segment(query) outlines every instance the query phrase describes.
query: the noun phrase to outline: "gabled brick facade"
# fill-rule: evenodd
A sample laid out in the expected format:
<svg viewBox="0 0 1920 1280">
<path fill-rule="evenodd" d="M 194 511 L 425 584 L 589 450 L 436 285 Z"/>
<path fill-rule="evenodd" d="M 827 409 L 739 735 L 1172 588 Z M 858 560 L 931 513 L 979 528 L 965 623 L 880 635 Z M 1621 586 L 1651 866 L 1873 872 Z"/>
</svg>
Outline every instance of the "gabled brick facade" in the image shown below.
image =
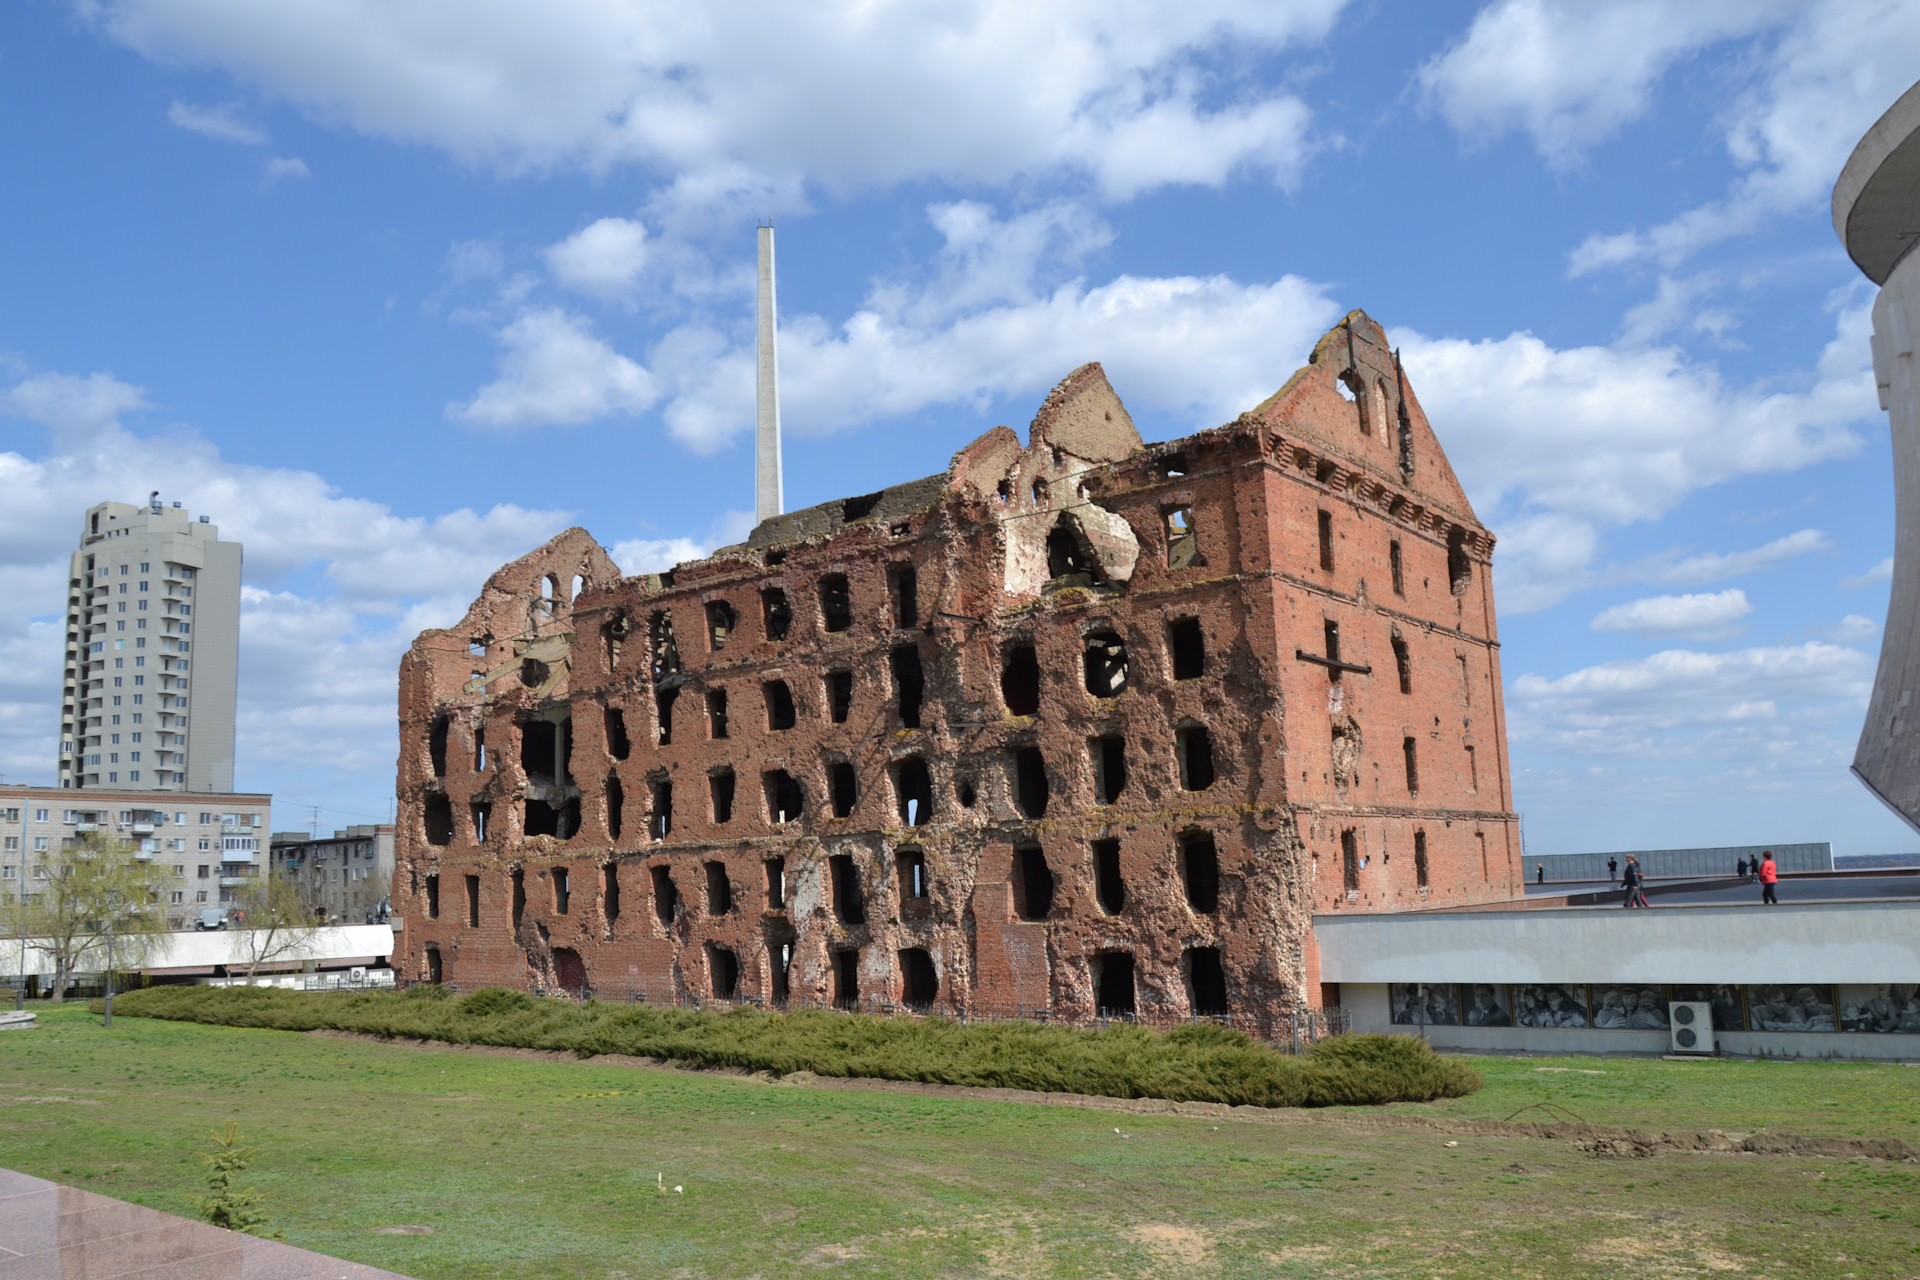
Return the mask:
<svg viewBox="0 0 1920 1280">
<path fill-rule="evenodd" d="M 1078 369 L 1046 398 L 1026 440 L 999 426 L 958 453 L 946 474 L 767 520 L 744 543 L 667 573 L 625 579 L 589 534 L 575 528 L 496 573 L 459 627 L 423 633 L 401 665 L 396 964 L 409 978 L 683 996 L 890 1002 L 1072 1018 L 1125 1008 L 1152 1022 L 1225 1011 L 1259 1027 L 1321 1002 L 1309 920 L 1315 910 L 1389 911 L 1507 899 L 1520 891 L 1489 567 L 1491 548 L 1377 324 L 1353 312 L 1276 396 L 1222 428 L 1146 446 L 1097 364 Z"/>
</svg>

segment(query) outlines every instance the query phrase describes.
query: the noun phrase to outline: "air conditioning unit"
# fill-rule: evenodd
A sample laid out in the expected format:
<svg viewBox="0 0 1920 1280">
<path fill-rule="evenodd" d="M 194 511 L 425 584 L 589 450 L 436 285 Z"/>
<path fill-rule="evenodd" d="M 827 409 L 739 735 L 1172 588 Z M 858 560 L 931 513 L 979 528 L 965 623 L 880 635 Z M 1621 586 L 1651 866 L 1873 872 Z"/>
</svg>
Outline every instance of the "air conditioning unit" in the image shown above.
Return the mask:
<svg viewBox="0 0 1920 1280">
<path fill-rule="evenodd" d="M 1709 1002 L 1670 1001 L 1670 1050 L 1676 1054 L 1689 1054 L 1710 1055 L 1717 1051 L 1712 1019 L 1712 1008 Z"/>
</svg>

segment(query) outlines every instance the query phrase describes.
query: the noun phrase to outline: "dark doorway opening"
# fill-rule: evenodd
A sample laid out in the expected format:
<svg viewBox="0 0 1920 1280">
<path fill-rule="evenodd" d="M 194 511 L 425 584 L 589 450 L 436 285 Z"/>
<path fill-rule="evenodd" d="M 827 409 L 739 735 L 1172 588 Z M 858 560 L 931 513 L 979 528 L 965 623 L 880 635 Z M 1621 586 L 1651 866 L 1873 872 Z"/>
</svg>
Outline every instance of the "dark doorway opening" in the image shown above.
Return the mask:
<svg viewBox="0 0 1920 1280">
<path fill-rule="evenodd" d="M 1004 703 L 1009 713 L 1016 716 L 1030 716 L 1038 713 L 1040 701 L 1040 671 L 1035 650 L 1032 645 L 1012 646 L 1007 652 L 1001 680 L 1001 687 Z"/>
<path fill-rule="evenodd" d="M 1195 618 L 1183 618 L 1172 621 L 1170 628 L 1170 640 L 1174 680 L 1201 678 L 1205 673 L 1205 647 L 1200 621 Z"/>
<path fill-rule="evenodd" d="M 1043 850 L 1038 846 L 1023 846 L 1014 851 L 1013 880 L 1016 913 L 1022 920 L 1037 921 L 1048 919 L 1052 907 L 1056 880 L 1048 865 Z"/>
<path fill-rule="evenodd" d="M 1092 850 L 1094 859 L 1097 902 L 1102 910 L 1109 915 L 1118 914 L 1125 906 L 1126 893 L 1120 865 L 1120 840 L 1108 839 L 1093 841 Z"/>
<path fill-rule="evenodd" d="M 679 911 L 679 893 L 672 879 L 670 868 L 666 866 L 653 866 L 650 870 L 656 918 L 663 924 L 671 925 Z"/>
<path fill-rule="evenodd" d="M 841 950 L 833 953 L 834 1002 L 838 1006 L 849 1010 L 857 1008 L 859 999 L 859 952 L 855 950 Z"/>
<path fill-rule="evenodd" d="M 1097 1013 L 1102 1016 L 1132 1015 L 1135 1011 L 1135 971 L 1134 956 L 1125 952 L 1109 952 L 1096 955 L 1092 963 Z"/>
<path fill-rule="evenodd" d="M 1228 1013 L 1226 985 L 1221 953 L 1218 948 L 1190 948 L 1184 954 L 1183 959 L 1188 978 L 1190 1005 L 1193 1013 L 1200 1016 L 1222 1016 Z"/>
<path fill-rule="evenodd" d="M 733 999 L 738 988 L 739 964 L 736 952 L 710 943 L 706 948 L 712 995 L 717 999 Z"/>
<path fill-rule="evenodd" d="M 901 978 L 902 1002 L 911 1007 L 924 1009 L 931 1006 L 938 999 L 939 983 L 937 971 L 929 953 L 922 948 L 907 948 L 898 953 Z"/>
<path fill-rule="evenodd" d="M 831 855 L 828 859 L 832 908 L 836 918 L 841 924 L 854 925 L 865 923 L 864 899 L 857 870 L 850 855 Z"/>
</svg>

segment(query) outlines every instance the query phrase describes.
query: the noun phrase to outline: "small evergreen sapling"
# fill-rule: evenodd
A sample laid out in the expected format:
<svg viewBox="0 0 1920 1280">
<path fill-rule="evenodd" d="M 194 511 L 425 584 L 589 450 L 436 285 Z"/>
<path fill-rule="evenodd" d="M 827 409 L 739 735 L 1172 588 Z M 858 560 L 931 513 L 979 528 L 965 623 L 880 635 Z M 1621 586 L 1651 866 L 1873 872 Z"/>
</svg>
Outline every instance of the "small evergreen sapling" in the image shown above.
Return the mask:
<svg viewBox="0 0 1920 1280">
<path fill-rule="evenodd" d="M 269 1239 L 283 1239 L 283 1232 L 271 1229 L 269 1216 L 264 1212 L 264 1202 L 273 1194 L 254 1187 L 236 1189 L 233 1184 L 236 1176 L 246 1171 L 258 1153 L 258 1149 L 241 1145 L 236 1123 L 229 1121 L 224 1132 L 214 1132 L 215 1150 L 197 1154 L 207 1166 L 206 1182 L 208 1195 L 191 1197 L 199 1209 L 202 1220 L 227 1229 Z"/>
</svg>

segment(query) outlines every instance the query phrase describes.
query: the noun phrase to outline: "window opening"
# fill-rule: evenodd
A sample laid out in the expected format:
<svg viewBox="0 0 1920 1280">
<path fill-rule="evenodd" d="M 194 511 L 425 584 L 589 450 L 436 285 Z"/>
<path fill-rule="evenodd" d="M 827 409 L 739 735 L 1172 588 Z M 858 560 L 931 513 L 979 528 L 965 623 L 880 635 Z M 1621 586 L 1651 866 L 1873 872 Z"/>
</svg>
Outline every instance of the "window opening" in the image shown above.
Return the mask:
<svg viewBox="0 0 1920 1280">
<path fill-rule="evenodd" d="M 1457 654 L 1456 657 L 1460 672 L 1462 691 L 1463 705 L 1471 706 L 1471 697 L 1472 683 L 1469 675 L 1468 660 L 1466 654 Z"/>
<path fill-rule="evenodd" d="M 1036 715 L 1039 709 L 1041 676 L 1034 648 L 1029 644 L 1015 644 L 1007 650 L 1001 680 L 1003 700 L 1009 713 L 1016 716 Z"/>
<path fill-rule="evenodd" d="M 837 920 L 843 924 L 854 925 L 865 923 L 864 900 L 852 855 L 836 854 L 829 857 L 829 877 L 832 909 Z"/>
<path fill-rule="evenodd" d="M 443 778 L 446 773 L 447 743 L 450 724 L 449 718 L 446 714 L 435 715 L 430 725 L 429 740 L 430 758 L 434 777 Z"/>
<path fill-rule="evenodd" d="M 1389 548 L 1389 556 L 1392 590 L 1397 595 L 1405 597 L 1403 553 L 1401 541 L 1391 540 Z"/>
<path fill-rule="evenodd" d="M 849 670 L 827 672 L 825 678 L 830 718 L 833 723 L 844 723 L 848 720 L 853 689 L 853 673 Z"/>
<path fill-rule="evenodd" d="M 727 915 L 733 909 L 730 882 L 725 864 L 718 861 L 709 861 L 705 865 L 707 908 L 708 914 L 715 917 Z"/>
<path fill-rule="evenodd" d="M 620 887 L 617 863 L 606 863 L 602 869 L 602 897 L 603 913 L 609 928 L 619 919 L 621 908 Z"/>
<path fill-rule="evenodd" d="M 803 796 L 800 784 L 785 770 L 772 770 L 763 775 L 770 821 L 777 824 L 800 819 L 803 815 Z"/>
<path fill-rule="evenodd" d="M 1183 955 L 1183 967 L 1187 970 L 1190 1004 L 1193 1013 L 1198 1016 L 1224 1016 L 1228 1011 L 1225 977 L 1220 948 L 1189 948 Z"/>
<path fill-rule="evenodd" d="M 570 782 L 570 745 L 566 740 L 569 723 L 540 719 L 521 724 L 521 767 L 531 780 L 538 780 L 538 785 L 565 785 Z"/>
<path fill-rule="evenodd" d="M 930 954 L 922 948 L 907 948 L 898 952 L 901 980 L 902 1002 L 910 1007 L 924 1009 L 933 1005 L 938 998 L 939 985 L 937 972 Z"/>
<path fill-rule="evenodd" d="M 1105 952 L 1095 956 L 1092 963 L 1097 1013 L 1101 1016 L 1131 1016 L 1135 1011 L 1135 963 L 1132 954 L 1124 952 Z"/>
<path fill-rule="evenodd" d="M 672 880 L 670 868 L 666 866 L 653 866 L 650 871 L 656 917 L 662 924 L 671 925 L 678 911 L 679 904 L 677 888 Z"/>
<path fill-rule="evenodd" d="M 630 756 L 631 745 L 624 719 L 624 711 L 619 708 L 607 708 L 604 713 L 604 726 L 608 753 L 614 760 L 626 760 Z"/>
<path fill-rule="evenodd" d="M 476 844 L 484 844 L 487 838 L 492 806 L 490 802 L 475 802 L 470 809 L 470 816 L 472 821 L 473 839 Z"/>
<path fill-rule="evenodd" d="M 1478 789 L 1477 770 L 1477 755 L 1474 745 L 1467 745 L 1465 748 L 1469 773 L 1469 783 L 1470 791 L 1477 793 Z"/>
<path fill-rule="evenodd" d="M 723 688 L 707 691 L 705 698 L 708 716 L 710 739 L 723 740 L 728 737 L 727 694 Z"/>
<path fill-rule="evenodd" d="M 710 649 L 717 652 L 725 649 L 728 640 L 737 625 L 736 613 L 731 604 L 724 601 L 714 601 L 706 604 L 705 609 L 708 630 Z"/>
<path fill-rule="evenodd" d="M 511 873 L 511 921 L 513 930 L 517 933 L 521 927 L 526 904 L 524 870 L 516 867 Z"/>
<path fill-rule="evenodd" d="M 427 965 L 427 980 L 430 984 L 439 985 L 443 980 L 443 963 L 440 951 L 436 944 L 430 943 L 426 946 L 425 952 Z"/>
<path fill-rule="evenodd" d="M 651 662 L 651 675 L 656 684 L 681 670 L 681 664 L 674 638 L 671 614 L 664 610 L 657 610 L 651 615 L 649 627 Z"/>
<path fill-rule="evenodd" d="M 616 774 L 610 773 L 605 781 L 604 790 L 606 809 L 606 820 L 609 836 L 616 841 L 621 837 L 623 823 L 624 791 L 620 779 Z"/>
<path fill-rule="evenodd" d="M 652 808 L 649 825 L 650 836 L 657 841 L 667 840 L 672 830 L 672 812 L 673 784 L 667 780 L 655 780 L 650 785 Z"/>
<path fill-rule="evenodd" d="M 708 942 L 705 947 L 710 978 L 712 996 L 717 999 L 729 1000 L 734 998 L 739 978 L 739 965 L 736 952 Z"/>
<path fill-rule="evenodd" d="M 1176 681 L 1199 678 L 1204 675 L 1205 661 L 1204 642 L 1200 621 L 1196 618 L 1180 618 L 1170 624 L 1173 676 Z"/>
<path fill-rule="evenodd" d="M 1332 514 L 1325 510 L 1320 510 L 1317 514 L 1320 568 L 1324 571 L 1333 571 L 1334 565 Z"/>
<path fill-rule="evenodd" d="M 1207 832 L 1191 832 L 1181 836 L 1181 866 L 1187 901 L 1192 910 L 1201 913 L 1212 913 L 1218 909 L 1220 876 L 1217 851 L 1213 835 Z"/>
<path fill-rule="evenodd" d="M 1414 836 L 1414 854 L 1416 887 L 1422 889 L 1429 888 L 1429 868 L 1426 833 L 1418 830 Z"/>
<path fill-rule="evenodd" d="M 1030 494 L 1033 506 L 1037 508 L 1043 507 L 1048 503 L 1049 487 L 1048 481 L 1043 477 L 1034 479 L 1031 485 Z"/>
<path fill-rule="evenodd" d="M 896 628 L 909 629 L 918 627 L 917 572 L 911 564 L 895 565 L 890 572 L 890 588 Z"/>
<path fill-rule="evenodd" d="M 1014 870 L 1013 883 L 1016 913 L 1023 920 L 1038 921 L 1047 919 L 1052 909 L 1055 886 L 1055 878 L 1049 867 L 1041 847 L 1030 845 L 1016 848 L 1014 855 Z"/>
<path fill-rule="evenodd" d="M 1408 736 L 1403 739 L 1403 752 L 1406 780 L 1406 787 L 1409 794 L 1418 794 L 1419 786 L 1416 737 Z"/>
<path fill-rule="evenodd" d="M 819 591 L 824 631 L 831 633 L 847 631 L 852 625 L 852 616 L 848 578 L 841 574 L 830 574 L 822 577 L 819 583 Z"/>
<path fill-rule="evenodd" d="M 924 855 L 922 850 L 915 848 L 905 848 L 897 851 L 895 858 L 898 894 L 902 903 L 924 903 L 929 896 Z"/>
<path fill-rule="evenodd" d="M 1470 587 L 1472 578 L 1472 565 L 1468 552 L 1466 531 L 1461 526 L 1453 526 L 1448 533 L 1448 567 L 1452 594 L 1462 597 Z"/>
<path fill-rule="evenodd" d="M 439 894 L 439 882 L 440 878 L 438 874 L 430 874 L 425 879 L 425 883 L 427 902 L 427 914 L 429 919 L 437 919 L 440 913 Z"/>
<path fill-rule="evenodd" d="M 961 778 L 956 781 L 956 797 L 960 805 L 964 808 L 971 809 L 977 801 L 977 790 L 972 780 L 968 778 Z"/>
<path fill-rule="evenodd" d="M 1182 790 L 1199 791 L 1208 789 L 1215 781 L 1213 754 L 1209 732 L 1205 727 L 1194 726 L 1178 730 L 1177 745 Z"/>
<path fill-rule="evenodd" d="M 1112 839 L 1093 841 L 1092 846 L 1095 871 L 1096 899 L 1102 911 L 1109 915 L 1119 915 L 1125 904 L 1126 892 L 1120 864 L 1120 841 Z"/>
<path fill-rule="evenodd" d="M 659 690 L 656 695 L 656 701 L 658 721 L 658 744 L 662 746 L 670 745 L 672 741 L 673 715 L 675 705 L 680 691 L 678 687 L 670 687 Z"/>
<path fill-rule="evenodd" d="M 467 903 L 468 927 L 477 929 L 480 925 L 480 879 L 478 875 L 470 874 L 464 877 Z"/>
<path fill-rule="evenodd" d="M 551 881 L 553 893 L 553 907 L 555 914 L 564 915 L 569 913 L 570 897 L 568 870 L 563 867 L 554 867 L 551 872 Z"/>
<path fill-rule="evenodd" d="M 797 721 L 795 705 L 789 688 L 785 682 L 776 680 L 762 685 L 768 716 L 769 731 L 784 731 L 792 729 Z"/>
<path fill-rule="evenodd" d="M 1116 735 L 1092 739 L 1089 743 L 1097 803 L 1107 805 L 1115 803 L 1121 795 L 1127 780 L 1124 739 Z"/>
<path fill-rule="evenodd" d="M 784 1007 L 789 997 L 789 971 L 792 955 L 792 941 L 770 940 L 766 945 L 771 982 L 770 1001 L 776 1007 Z"/>
<path fill-rule="evenodd" d="M 921 657 L 917 646 L 902 645 L 891 650 L 890 664 L 900 722 L 903 728 L 915 729 L 921 727 L 921 713 L 924 696 L 924 674 Z"/>
<path fill-rule="evenodd" d="M 896 794 L 900 823 L 907 826 L 923 826 L 929 823 L 933 815 L 933 803 L 931 779 L 927 763 L 922 757 L 910 757 L 894 765 Z"/>
<path fill-rule="evenodd" d="M 1349 893 L 1356 893 L 1359 888 L 1359 875 L 1360 871 L 1356 832 L 1352 829 L 1344 829 L 1341 834 L 1342 867 L 1344 888 Z"/>
<path fill-rule="evenodd" d="M 784 858 L 777 857 L 764 860 L 768 909 L 773 910 L 784 910 L 786 903 Z"/>
<path fill-rule="evenodd" d="M 785 591 L 780 588 L 768 588 L 761 591 L 764 627 L 769 641 L 777 642 L 787 640 L 792 620 L 792 613 Z"/>
<path fill-rule="evenodd" d="M 1016 803 L 1025 817 L 1036 820 L 1045 816 L 1049 794 L 1049 789 L 1044 760 L 1038 747 L 1027 747 L 1016 750 L 1013 761 L 1015 778 Z"/>
<path fill-rule="evenodd" d="M 834 818 L 845 818 L 852 815 L 857 801 L 857 780 L 853 765 L 846 761 L 833 761 L 828 764 L 829 795 Z"/>
<path fill-rule="evenodd" d="M 836 1006 L 849 1010 L 857 1008 L 859 1000 L 859 953 L 854 950 L 840 950 L 833 953 L 834 997 Z"/>
<path fill-rule="evenodd" d="M 1083 659 L 1086 690 L 1095 697 L 1108 698 L 1116 696 L 1126 688 L 1128 675 L 1127 655 L 1124 642 L 1116 633 L 1104 631 L 1087 634 Z"/>
<path fill-rule="evenodd" d="M 1205 563 L 1198 553 L 1198 545 L 1191 507 L 1182 506 L 1167 509 L 1163 512 L 1164 534 L 1166 540 L 1168 568 L 1174 570 L 1186 568 Z"/>
<path fill-rule="evenodd" d="M 1069 513 L 1062 513 L 1048 534 L 1046 542 L 1049 578 L 1054 581 L 1083 577 L 1088 585 L 1104 581 L 1105 575 L 1077 519 Z"/>
<path fill-rule="evenodd" d="M 1412 671 L 1409 647 L 1403 637 L 1396 630 L 1390 639 L 1398 674 L 1400 693 L 1405 694 L 1412 694 Z"/>
<path fill-rule="evenodd" d="M 436 846 L 445 846 L 451 844 L 453 833 L 453 818 L 450 800 L 443 795 L 429 795 L 424 806 L 425 833 L 428 844 Z"/>
<path fill-rule="evenodd" d="M 1331 664 L 1341 662 L 1339 624 L 1332 620 L 1323 620 L 1324 655 Z M 1328 666 L 1327 671 L 1328 679 L 1332 682 L 1338 683 L 1344 674 L 1339 666 Z"/>
<path fill-rule="evenodd" d="M 709 776 L 709 789 L 714 825 L 724 825 L 731 821 L 736 787 L 736 776 L 732 768 L 724 768 Z"/>
</svg>

